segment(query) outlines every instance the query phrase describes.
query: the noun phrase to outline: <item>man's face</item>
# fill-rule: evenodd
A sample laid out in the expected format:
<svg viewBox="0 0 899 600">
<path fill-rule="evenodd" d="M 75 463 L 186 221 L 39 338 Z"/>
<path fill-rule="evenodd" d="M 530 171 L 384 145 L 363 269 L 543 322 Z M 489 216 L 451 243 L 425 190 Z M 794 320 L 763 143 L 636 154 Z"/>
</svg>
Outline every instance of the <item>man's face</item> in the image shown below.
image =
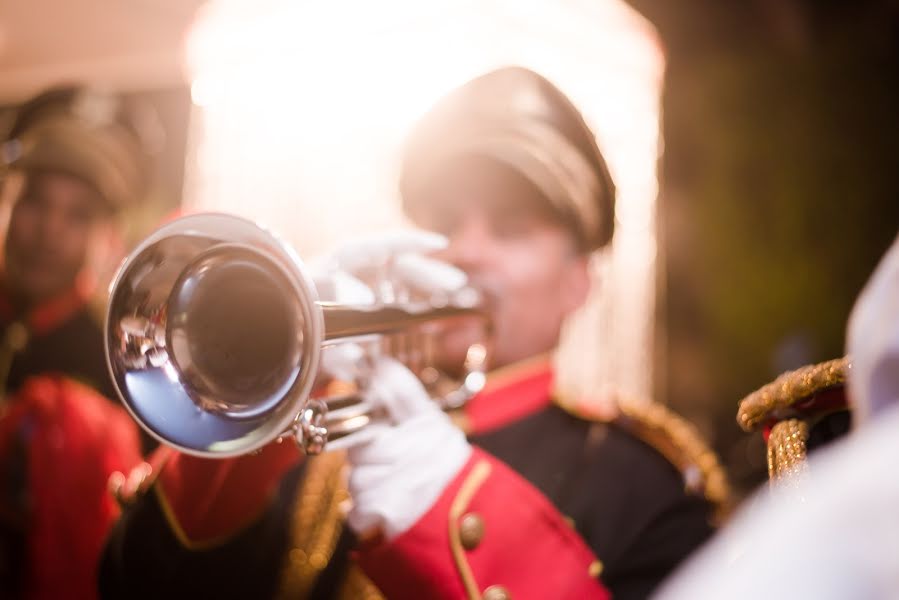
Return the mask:
<svg viewBox="0 0 899 600">
<path fill-rule="evenodd" d="M 74 285 L 76 277 L 85 265 L 92 244 L 105 230 L 107 223 L 98 191 L 81 180 L 65 174 L 52 172 L 34 172 L 26 175 L 22 190 L 12 209 L 5 245 L 6 279 L 11 292 L 26 302 L 33 303 L 48 299 Z"/>
<path fill-rule="evenodd" d="M 569 233 L 553 219 L 544 200 L 536 188 L 513 170 L 500 164 L 481 160 L 467 160 L 454 163 L 433 180 L 427 191 L 428 215 L 421 219 L 423 225 L 448 236 L 449 247 L 435 256 L 463 269 L 475 284 L 486 292 L 494 330 L 490 367 L 495 368 L 551 350 L 557 345 L 564 318 L 584 301 L 589 288 L 587 258 L 578 252 Z M 473 323 L 446 332 L 442 345 L 446 354 L 441 362 L 445 368 L 460 364 L 468 345 L 482 337 L 477 326 Z"/>
</svg>

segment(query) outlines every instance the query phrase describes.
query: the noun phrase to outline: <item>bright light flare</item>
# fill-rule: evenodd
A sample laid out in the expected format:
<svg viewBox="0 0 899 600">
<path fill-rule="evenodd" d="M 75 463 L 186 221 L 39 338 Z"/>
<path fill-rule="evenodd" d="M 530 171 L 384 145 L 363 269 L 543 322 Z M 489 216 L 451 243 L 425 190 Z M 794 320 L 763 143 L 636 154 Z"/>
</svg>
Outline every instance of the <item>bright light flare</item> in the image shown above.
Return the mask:
<svg viewBox="0 0 899 600">
<path fill-rule="evenodd" d="M 312 256 L 343 238 L 374 230 L 395 228 L 402 220 L 396 196 L 397 160 L 402 140 L 414 121 L 447 90 L 493 67 L 516 64 L 532 68 L 554 81 L 579 106 L 596 133 L 619 189 L 615 248 L 596 268 L 604 274 L 599 289 L 570 331 L 560 354 L 560 385 L 574 392 L 595 394 L 601 385 L 643 396 L 650 394 L 654 302 L 656 166 L 659 148 L 659 97 L 664 60 L 651 28 L 621 0 L 410 0 L 303 2 L 292 0 L 219 0 L 208 4 L 188 40 L 194 111 L 185 197 L 190 207 L 227 211 L 256 219 L 278 231 L 305 256 Z"/>
</svg>

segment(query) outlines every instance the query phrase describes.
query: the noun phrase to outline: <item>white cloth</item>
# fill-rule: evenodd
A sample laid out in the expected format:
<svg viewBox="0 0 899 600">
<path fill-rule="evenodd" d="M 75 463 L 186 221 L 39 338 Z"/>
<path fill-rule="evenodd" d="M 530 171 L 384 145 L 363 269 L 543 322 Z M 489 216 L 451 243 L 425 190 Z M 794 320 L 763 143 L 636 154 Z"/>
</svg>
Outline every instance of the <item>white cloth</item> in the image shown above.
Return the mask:
<svg viewBox="0 0 899 600">
<path fill-rule="evenodd" d="M 426 295 L 455 292 L 465 287 L 469 278 L 463 271 L 445 262 L 431 258 L 427 255 L 446 247 L 449 241 L 440 234 L 416 230 L 403 230 L 364 237 L 346 242 L 324 256 L 311 261 L 310 266 L 321 299 L 348 304 L 371 304 L 377 302 L 394 302 L 393 292 L 396 287 Z M 368 285 L 361 280 L 373 278 L 377 280 Z"/>
<path fill-rule="evenodd" d="M 899 383 L 899 241 L 898 237 L 857 300 L 851 316 L 847 341 L 852 364 L 848 380 L 855 418 L 852 434 L 810 458 L 809 475 L 786 495 L 765 491 L 749 502 L 747 508 L 658 593 L 657 598 L 665 600 L 708 598 L 767 600 L 806 598 L 825 600 L 899 598 Z"/>
<path fill-rule="evenodd" d="M 354 504 L 348 516 L 349 525 L 358 533 L 366 533 L 374 529 L 381 529 L 387 539 L 393 539 L 416 523 L 437 500 L 445 488 L 466 463 L 471 453 L 471 448 L 463 434 L 428 396 L 418 379 L 407 369 L 393 359 L 381 358 L 375 372 L 370 397 L 388 409 L 397 424 L 378 430 L 369 441 L 351 447 L 347 454 L 352 467 L 349 480 L 349 490 Z"/>
<path fill-rule="evenodd" d="M 899 402 L 899 238 L 898 236 L 861 293 L 850 318 L 847 337 L 847 346 L 852 365 L 849 381 L 849 387 L 854 413 L 854 423 L 859 426 L 876 417 L 877 413 Z"/>
<path fill-rule="evenodd" d="M 386 409 L 390 422 L 368 426 L 364 431 L 330 447 L 347 447 L 350 466 L 349 490 L 354 503 L 348 517 L 349 524 L 358 534 L 380 529 L 389 540 L 405 531 L 424 515 L 467 461 L 472 450 L 464 435 L 436 405 L 415 375 L 394 359 L 370 355 L 361 345 L 343 343 L 323 349 L 322 366 L 329 374 L 342 379 L 354 379 L 364 371 L 366 361 L 374 360 L 365 376 L 371 383 L 364 391 L 367 402 Z M 358 239 L 343 245 L 326 257 L 313 262 L 312 271 L 321 298 L 345 304 L 363 305 L 396 301 L 398 294 L 414 293 L 427 295 L 455 293 L 467 284 L 467 275 L 453 266 L 425 255 L 446 246 L 447 240 L 438 234 L 416 231 L 402 231 Z M 374 269 L 374 280 L 364 284 L 360 277 L 371 277 Z"/>
<path fill-rule="evenodd" d="M 404 290 L 413 290 L 427 295 L 456 292 L 467 284 L 467 277 L 464 272 L 448 264 L 425 255 L 446 247 L 447 239 L 439 234 L 415 230 L 402 230 L 358 238 L 340 245 L 327 254 L 310 261 L 309 266 L 320 300 L 353 306 L 366 306 L 395 301 L 395 285 Z M 363 364 L 369 353 L 358 344 L 338 342 L 325 347 L 322 356 L 322 369 L 334 378 L 350 381 L 362 376 Z M 383 279 L 368 285 L 359 278 L 364 274 L 371 276 L 371 270 L 381 270 L 377 275 Z M 392 297 L 386 299 L 382 297 L 385 292 Z"/>
</svg>

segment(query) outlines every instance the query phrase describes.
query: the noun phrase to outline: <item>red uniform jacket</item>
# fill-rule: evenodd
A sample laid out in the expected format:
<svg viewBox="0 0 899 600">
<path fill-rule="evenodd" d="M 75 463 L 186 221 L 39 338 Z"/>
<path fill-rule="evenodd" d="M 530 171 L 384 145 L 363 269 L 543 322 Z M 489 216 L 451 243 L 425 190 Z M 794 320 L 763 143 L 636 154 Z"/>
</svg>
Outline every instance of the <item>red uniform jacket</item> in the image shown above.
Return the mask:
<svg viewBox="0 0 899 600">
<path fill-rule="evenodd" d="M 609 591 L 597 580 L 602 565 L 571 524 L 541 492 L 508 466 L 477 447 L 468 462 L 434 505 L 418 523 L 390 543 L 367 544 L 359 556 L 362 567 L 388 598 L 556 598 L 609 599 Z M 544 362 L 518 366 L 504 375 L 494 375 L 490 383 L 469 405 L 460 423 L 471 437 L 483 434 L 548 408 L 551 403 L 552 372 Z"/>
<path fill-rule="evenodd" d="M 15 566 L 5 561 L 3 568 L 16 570 L 3 576 L 5 594 L 33 599 L 88 599 L 97 597 L 97 565 L 106 535 L 119 513 L 118 506 L 109 492 L 106 483 L 113 472 L 130 470 L 141 461 L 137 428 L 125 411 L 87 387 L 60 376 L 41 376 L 27 380 L 16 395 L 8 399 L 0 420 L 0 476 L 3 482 L 0 506 L 2 517 L 4 556 L 15 561 Z"/>
<path fill-rule="evenodd" d="M 490 377 L 487 388 L 467 406 L 460 418 L 476 448 L 472 458 L 419 523 L 390 543 L 367 542 L 354 554 L 368 575 L 390 598 L 608 598 L 644 598 L 692 550 L 710 535 L 711 505 L 701 496 L 686 492 L 682 471 L 627 428 L 585 419 L 561 409 L 551 398 L 552 373 L 547 361 L 518 366 Z M 109 597 L 134 596 L 128 581 L 152 582 L 145 597 L 193 589 L 220 597 L 271 596 L 296 572 L 312 573 L 318 580 L 300 587 L 299 597 L 364 597 L 360 592 L 347 596 L 340 579 L 351 572 L 346 564 L 353 541 L 346 531 L 339 536 L 338 494 L 317 475 L 315 466 L 335 462 L 326 455 L 302 461 L 291 445 L 281 444 L 251 457 L 214 461 L 174 454 L 149 494 L 142 496 L 119 524 L 106 554 L 103 579 Z"/>
</svg>

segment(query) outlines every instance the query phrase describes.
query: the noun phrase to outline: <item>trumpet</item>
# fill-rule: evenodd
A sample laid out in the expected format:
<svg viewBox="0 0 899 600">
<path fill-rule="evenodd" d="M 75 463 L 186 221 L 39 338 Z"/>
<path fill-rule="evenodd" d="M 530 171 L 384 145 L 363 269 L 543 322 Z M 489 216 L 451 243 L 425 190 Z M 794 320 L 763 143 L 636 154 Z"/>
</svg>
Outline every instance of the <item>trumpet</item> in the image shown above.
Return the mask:
<svg viewBox="0 0 899 600">
<path fill-rule="evenodd" d="M 482 342 L 469 346 L 459 384 L 436 386 L 435 370 L 412 340 L 423 337 L 431 324 L 458 318 L 486 318 L 482 295 L 470 286 L 439 297 L 412 300 L 407 297 L 368 305 L 345 305 L 321 300 L 312 276 L 292 248 L 274 234 L 248 220 L 227 214 L 200 214 L 180 218 L 157 229 L 124 260 L 111 285 L 105 325 L 106 358 L 117 392 L 134 419 L 158 441 L 195 456 L 224 458 L 252 452 L 276 439 L 291 436 L 309 455 L 321 452 L 329 442 L 352 443 L 353 436 L 373 423 L 387 419 L 362 392 L 314 398 L 315 383 L 321 381 L 321 353 L 329 346 L 353 341 L 365 345 L 381 342 L 412 362 L 425 383 L 444 389 L 439 399 L 445 407 L 459 406 L 483 387 L 487 352 Z"/>
</svg>

